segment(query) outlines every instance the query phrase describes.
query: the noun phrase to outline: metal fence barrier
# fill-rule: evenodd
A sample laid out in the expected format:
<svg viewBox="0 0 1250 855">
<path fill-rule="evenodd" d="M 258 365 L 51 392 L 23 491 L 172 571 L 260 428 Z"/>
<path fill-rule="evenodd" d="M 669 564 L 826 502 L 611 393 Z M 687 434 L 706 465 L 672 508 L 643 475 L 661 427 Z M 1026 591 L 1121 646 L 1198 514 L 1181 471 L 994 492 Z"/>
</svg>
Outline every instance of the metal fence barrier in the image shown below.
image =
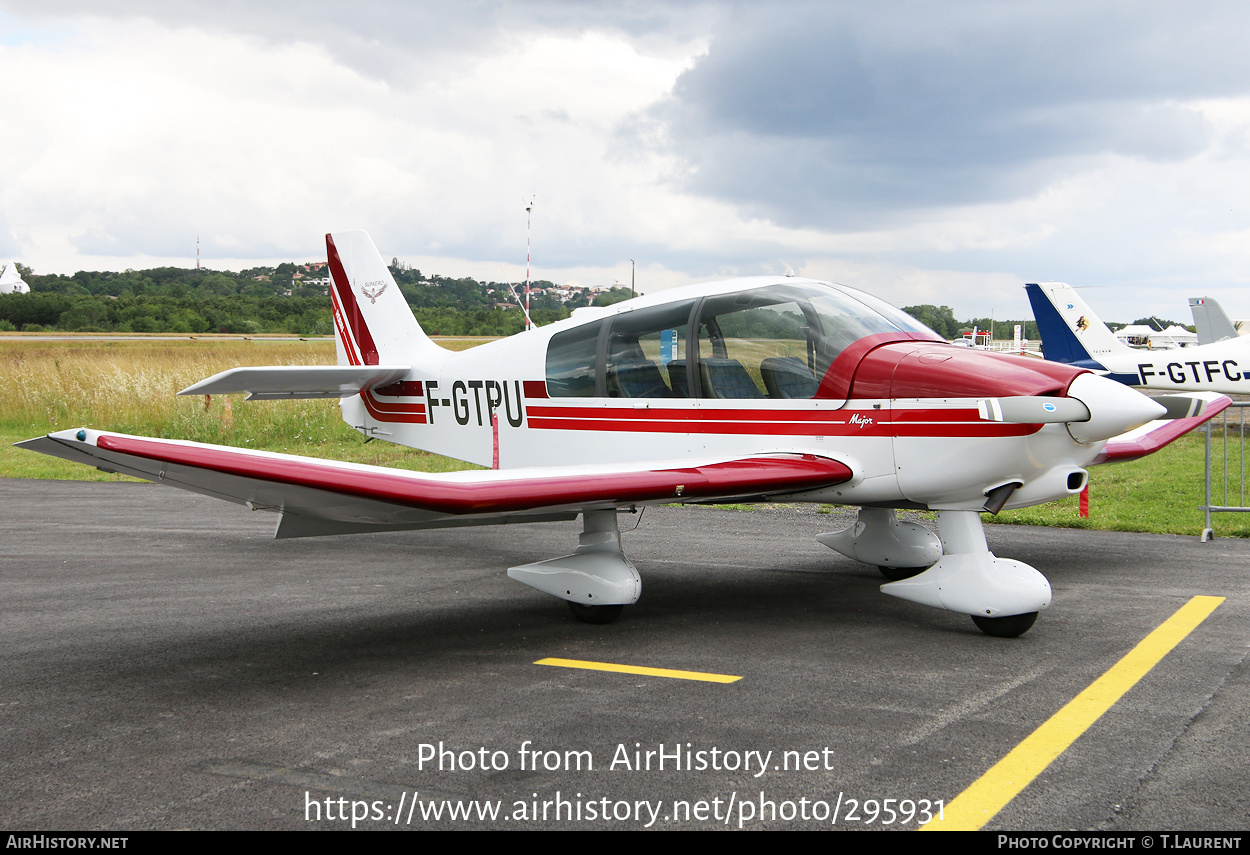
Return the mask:
<svg viewBox="0 0 1250 855">
<path fill-rule="evenodd" d="M 1216 418 L 1205 423 L 1205 504 L 1201 507 L 1205 512 L 1205 525 L 1201 537 L 1201 542 L 1207 542 L 1214 538 L 1212 523 L 1212 513 L 1233 512 L 1250 512 L 1250 508 L 1247 504 L 1246 463 L 1246 414 L 1250 402 L 1234 402 Z M 1214 426 L 1218 420 L 1221 436 L 1219 449 L 1214 447 Z M 1230 479 L 1230 440 L 1232 445 L 1231 454 L 1236 470 Z M 1222 498 L 1222 504 L 1213 504 L 1213 493 L 1216 498 Z M 1215 451 L 1220 453 L 1222 462 L 1216 458 Z M 1218 479 L 1222 480 L 1222 493 L 1219 483 Z"/>
</svg>

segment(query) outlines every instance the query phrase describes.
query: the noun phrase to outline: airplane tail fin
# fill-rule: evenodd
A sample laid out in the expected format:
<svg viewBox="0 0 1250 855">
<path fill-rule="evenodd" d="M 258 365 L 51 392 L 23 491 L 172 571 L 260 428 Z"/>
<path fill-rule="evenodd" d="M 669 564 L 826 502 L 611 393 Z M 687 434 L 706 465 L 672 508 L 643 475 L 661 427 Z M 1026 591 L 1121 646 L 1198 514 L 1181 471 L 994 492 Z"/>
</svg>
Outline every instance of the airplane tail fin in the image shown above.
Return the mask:
<svg viewBox="0 0 1250 855">
<path fill-rule="evenodd" d="M 1189 304 L 1196 328 L 1199 346 L 1237 337 L 1238 331 L 1220 304 L 1212 298 L 1203 297 L 1201 298 L 1189 298 Z"/>
<path fill-rule="evenodd" d="M 405 364 L 419 367 L 441 362 L 449 352 L 432 341 L 420 327 L 383 259 L 367 232 L 357 230 L 326 234 L 327 255 L 332 281 L 331 291 L 339 365 Z"/>
<path fill-rule="evenodd" d="M 1090 368 L 1102 369 L 1098 360 L 1105 356 L 1129 351 L 1128 347 L 1120 342 L 1093 312 L 1071 286 L 1064 283 L 1050 282 L 1025 285 L 1042 339 L 1044 354 L 1049 360 Z"/>
</svg>

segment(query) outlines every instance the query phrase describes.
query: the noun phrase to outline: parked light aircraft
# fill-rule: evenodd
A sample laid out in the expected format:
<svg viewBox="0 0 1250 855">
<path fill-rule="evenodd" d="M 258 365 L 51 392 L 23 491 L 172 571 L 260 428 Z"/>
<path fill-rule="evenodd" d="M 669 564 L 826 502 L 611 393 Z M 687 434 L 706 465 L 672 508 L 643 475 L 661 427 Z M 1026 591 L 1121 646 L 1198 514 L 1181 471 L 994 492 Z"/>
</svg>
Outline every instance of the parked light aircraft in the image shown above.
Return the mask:
<svg viewBox="0 0 1250 855">
<path fill-rule="evenodd" d="M 1199 344 L 1203 345 L 1222 341 L 1235 339 L 1240 335 L 1239 330 L 1242 321 L 1234 323 L 1216 300 L 1209 297 L 1189 298 L 1189 304 L 1194 321 Z"/>
<path fill-rule="evenodd" d="M 1050 282 L 1025 285 L 1035 315 L 1047 360 L 1085 368 L 1128 385 L 1175 391 L 1209 391 L 1227 394 L 1250 393 L 1250 339 L 1235 339 L 1178 349 L 1155 352 L 1133 349 L 1119 342 L 1070 285 Z"/>
<path fill-rule="evenodd" d="M 1052 601 L 1049 582 L 1027 563 L 995 557 L 987 548 L 980 515 L 1076 495 L 1087 483 L 1086 465 L 1147 455 L 1228 405 L 1222 395 L 1176 397 L 1160 403 L 1084 369 L 951 346 L 907 314 L 859 290 L 800 278 L 766 277 L 691 286 L 636 298 L 455 354 L 434 343 L 419 327 L 373 243 L 363 231 L 327 235 L 338 366 L 233 368 L 181 391 L 188 396 L 248 391 L 250 399 L 340 397 L 344 420 L 363 434 L 495 467 L 491 470 L 430 474 L 85 429 L 62 431 L 19 444 L 27 448 L 278 513 L 278 538 L 584 518 L 578 547 L 571 555 L 508 569 L 508 576 L 564 600 L 582 621 L 607 622 L 640 596 L 641 577 L 622 552 L 617 511 L 650 504 L 761 500 L 859 505 L 856 524 L 817 538 L 835 551 L 883 569 L 887 594 L 972 616 L 983 632 L 1019 636 Z M 939 534 L 896 517 L 896 509 L 935 509 Z"/>
</svg>

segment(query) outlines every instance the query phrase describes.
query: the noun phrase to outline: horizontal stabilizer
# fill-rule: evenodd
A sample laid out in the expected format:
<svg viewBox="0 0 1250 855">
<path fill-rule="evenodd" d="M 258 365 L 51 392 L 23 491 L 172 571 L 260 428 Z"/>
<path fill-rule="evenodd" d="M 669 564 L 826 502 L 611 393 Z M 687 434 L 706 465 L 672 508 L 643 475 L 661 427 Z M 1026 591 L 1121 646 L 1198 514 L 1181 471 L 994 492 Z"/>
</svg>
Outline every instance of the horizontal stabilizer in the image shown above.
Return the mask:
<svg viewBox="0 0 1250 855">
<path fill-rule="evenodd" d="M 209 395 L 248 392 L 248 400 L 323 398 L 343 398 L 358 394 L 363 390 L 387 385 L 403 379 L 411 370 L 408 366 L 358 365 L 339 366 L 289 366 L 243 367 L 226 370 L 181 390 L 178 395 Z"/>
<path fill-rule="evenodd" d="M 283 513 L 279 537 L 561 519 L 583 511 L 675 502 L 758 498 L 817 489 L 847 482 L 853 474 L 844 463 L 822 456 L 789 453 L 761 454 L 739 459 L 476 471 L 432 474 L 195 443 L 84 430 L 63 431 L 16 444 L 24 448 L 264 510 Z"/>
</svg>

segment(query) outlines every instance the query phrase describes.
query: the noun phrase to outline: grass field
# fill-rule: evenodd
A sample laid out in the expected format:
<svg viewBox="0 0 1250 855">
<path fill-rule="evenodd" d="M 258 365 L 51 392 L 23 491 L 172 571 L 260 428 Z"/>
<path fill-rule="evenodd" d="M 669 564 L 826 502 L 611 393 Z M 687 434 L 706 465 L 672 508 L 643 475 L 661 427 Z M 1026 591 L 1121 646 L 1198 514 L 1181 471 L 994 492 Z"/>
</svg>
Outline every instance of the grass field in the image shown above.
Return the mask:
<svg viewBox="0 0 1250 855">
<path fill-rule="evenodd" d="M 229 367 L 277 364 L 332 364 L 335 360 L 334 341 L 211 340 L 72 341 L 38 342 L 0 335 L 0 477 L 115 481 L 121 477 L 12 447 L 12 443 L 56 430 L 84 426 L 149 436 L 183 439 L 425 471 L 447 471 L 472 467 L 461 462 L 383 442 L 368 442 L 341 421 L 336 401 L 243 402 L 241 396 L 179 398 L 174 394 L 180 389 Z M 1195 535 L 1203 528 L 1204 436 L 1193 432 L 1155 455 L 1133 463 L 1095 467 L 1090 470 L 1091 518 L 1079 518 L 1077 498 L 1000 514 L 994 522 Z M 1250 536 L 1250 518 L 1243 514 L 1216 515 L 1215 532 L 1221 536 Z M 1231 444 L 1230 469 L 1235 490 L 1239 490 L 1237 446 Z M 481 339 L 453 339 L 440 342 L 458 350 L 480 343 Z M 1215 455 L 1222 461 L 1218 430 Z M 1240 504 L 1240 493 L 1233 493 L 1230 504 Z"/>
<path fill-rule="evenodd" d="M 62 460 L 13 448 L 12 443 L 63 428 L 86 426 L 126 433 L 236 446 L 426 471 L 472 468 L 469 464 L 383 442 L 365 443 L 364 438 L 341 422 L 337 400 L 304 400 L 280 402 L 244 402 L 242 396 L 178 397 L 176 391 L 227 368 L 252 365 L 334 364 L 334 340 L 310 341 L 233 340 L 176 340 L 35 342 L 0 337 L 0 442 L 0 475 L 6 477 L 85 480 L 125 479 Z M 453 349 L 465 349 L 481 339 L 456 339 L 442 342 Z"/>
</svg>

